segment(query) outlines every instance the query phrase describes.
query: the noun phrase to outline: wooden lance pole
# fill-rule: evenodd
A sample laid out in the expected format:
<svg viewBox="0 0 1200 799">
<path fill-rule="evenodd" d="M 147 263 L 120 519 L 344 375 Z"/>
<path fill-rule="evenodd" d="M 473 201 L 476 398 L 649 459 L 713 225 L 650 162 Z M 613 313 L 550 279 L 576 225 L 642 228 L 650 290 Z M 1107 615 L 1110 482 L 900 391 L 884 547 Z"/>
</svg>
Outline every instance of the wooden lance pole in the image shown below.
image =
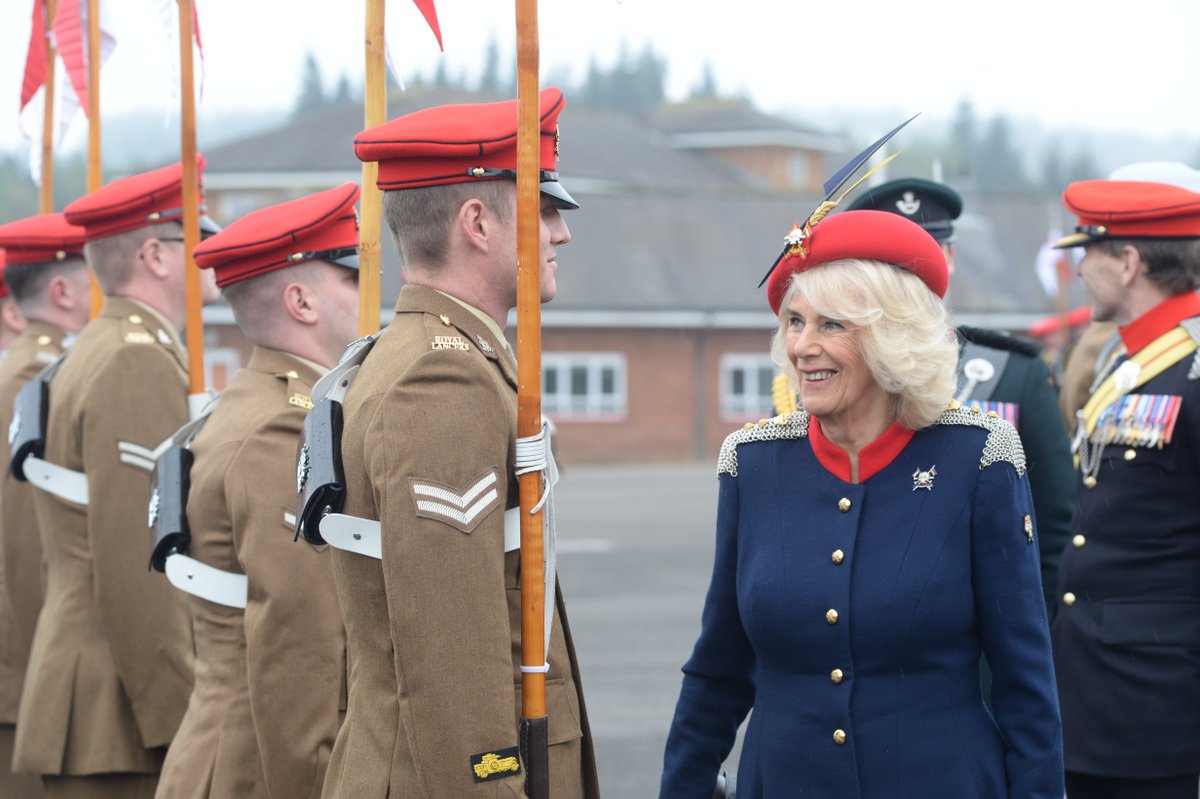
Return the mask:
<svg viewBox="0 0 1200 799">
<path fill-rule="evenodd" d="M 44 30 L 47 34 L 46 51 L 46 77 L 43 89 L 43 98 L 44 102 L 43 115 L 41 171 L 41 182 L 39 198 L 39 214 L 52 214 L 54 207 L 53 189 L 54 177 L 53 148 L 54 126 L 55 74 L 56 49 L 53 45 L 53 38 L 49 36 L 56 11 L 56 0 L 47 0 L 44 7 L 46 15 Z"/>
<path fill-rule="evenodd" d="M 365 336 L 377 331 L 380 326 L 380 291 L 381 267 L 380 250 L 382 194 L 376 186 L 378 167 L 377 162 L 364 162 L 362 167 L 359 257 L 359 335 Z M 386 91 L 384 33 L 385 11 L 384 0 L 366 0 L 364 109 L 365 127 L 370 128 L 386 122 Z"/>
<path fill-rule="evenodd" d="M 101 57 L 99 0 L 87 0 L 88 107 L 88 144 L 87 189 L 90 194 L 102 186 L 100 98 L 100 69 Z M 91 280 L 91 317 L 95 318 L 99 314 L 104 302 L 103 294 L 93 273 Z"/>
<path fill-rule="evenodd" d="M 178 0 L 180 59 L 182 201 L 185 260 L 186 322 L 186 341 L 188 350 L 189 394 L 189 418 L 198 418 L 205 402 L 204 345 L 202 311 L 203 300 L 200 274 L 193 257 L 194 250 L 199 241 L 199 200 L 193 58 L 194 22 L 193 0 Z"/>
<path fill-rule="evenodd" d="M 518 86 L 517 226 L 518 292 L 517 296 L 518 380 L 518 437 L 536 436 L 541 431 L 540 202 L 539 138 L 540 134 L 538 9 L 536 0 L 516 0 L 516 41 Z M 542 513 L 530 514 L 541 498 L 543 474 L 535 471 L 519 476 L 521 532 L 521 621 L 522 703 L 521 737 L 527 769 L 526 791 L 530 799 L 547 799 L 549 782 L 547 739 L 546 674 L 538 670 L 545 664 L 545 602 L 555 601 L 546 595 Z"/>
</svg>

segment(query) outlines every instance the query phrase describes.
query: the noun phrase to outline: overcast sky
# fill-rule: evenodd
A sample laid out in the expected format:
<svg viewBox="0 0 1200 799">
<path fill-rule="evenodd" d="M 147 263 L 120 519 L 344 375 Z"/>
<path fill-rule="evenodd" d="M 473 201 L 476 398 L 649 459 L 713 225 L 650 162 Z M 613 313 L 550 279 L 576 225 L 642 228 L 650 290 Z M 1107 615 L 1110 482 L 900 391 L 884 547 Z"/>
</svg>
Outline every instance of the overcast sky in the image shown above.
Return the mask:
<svg viewBox="0 0 1200 799">
<path fill-rule="evenodd" d="M 613 64 L 623 43 L 635 55 L 649 42 L 669 62 L 668 92 L 680 99 L 698 82 L 705 62 L 711 62 L 721 91 L 747 93 L 767 112 L 788 112 L 817 125 L 831 109 L 894 110 L 898 119 L 919 112 L 948 119 L 961 98 L 969 97 L 982 117 L 1002 111 L 1017 119 L 1037 118 L 1044 126 L 1136 131 L 1155 138 L 1181 132 L 1200 138 L 1200 2 L 1193 0 L 1008 0 L 1004 2 L 841 0 L 737 0 L 733 2 L 670 0 L 543 0 L 539 3 L 542 74 L 567 74 L 581 80 L 590 60 Z M 363 0 L 198 0 L 205 55 L 204 109 L 288 109 L 296 96 L 301 62 L 309 49 L 317 54 L 330 85 L 343 72 L 361 81 Z M 411 0 L 389 0 L 388 27 L 402 76 L 428 75 L 441 57 L 452 72 L 478 76 L 485 44 L 495 36 L 508 64 L 512 53 L 514 3 L 509 0 L 437 0 L 445 48 L 442 55 Z M 104 113 L 141 108 L 169 108 L 170 47 L 163 36 L 154 0 L 108 0 L 118 44 L 101 78 Z M 0 149 L 22 146 L 16 112 L 29 32 L 31 0 L 3 0 L 0 16 Z M 82 141 L 82 116 L 71 139 Z"/>
</svg>

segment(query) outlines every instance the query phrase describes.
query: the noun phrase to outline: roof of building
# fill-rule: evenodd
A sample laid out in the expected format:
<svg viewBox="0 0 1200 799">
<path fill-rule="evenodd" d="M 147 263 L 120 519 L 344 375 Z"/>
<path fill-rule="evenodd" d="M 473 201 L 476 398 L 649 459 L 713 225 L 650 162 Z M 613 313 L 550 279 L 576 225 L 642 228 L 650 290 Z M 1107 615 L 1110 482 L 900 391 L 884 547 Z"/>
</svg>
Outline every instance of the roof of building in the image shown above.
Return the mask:
<svg viewBox="0 0 1200 799">
<path fill-rule="evenodd" d="M 562 116 L 561 181 L 584 207 L 565 216 L 574 238 L 559 254 L 558 297 L 550 307 L 555 314 L 590 313 L 769 313 L 759 279 L 777 257 L 792 223 L 806 218 L 820 197 L 773 192 L 764 182 L 703 151 L 674 149 L 662 127 L 678 135 L 692 119 L 700 132 L 718 132 L 723 127 L 766 130 L 772 119 L 741 103 L 713 104 L 707 116 L 687 107 L 665 108 L 645 122 L 617 112 L 570 104 Z M 964 192 L 965 210 L 957 225 L 957 268 L 948 297 L 951 307 L 975 323 L 988 324 L 1022 315 L 1034 318 L 1056 309 L 1039 283 L 1032 266 L 1057 207 L 1056 198 L 980 197 Z M 345 104 L 286 121 L 289 136 L 276 129 L 208 151 L 208 192 L 262 189 L 264 180 L 293 197 L 355 178 L 361 168 L 350 143 L 362 127 L 361 105 Z M 439 103 L 479 101 L 478 95 L 424 89 L 403 94 L 389 102 L 388 118 Z M 399 290 L 399 260 L 385 230 L 383 249 L 384 304 Z M 1067 307 L 1080 301 L 1076 288 Z M 288 183 L 291 174 L 305 176 Z"/>
</svg>

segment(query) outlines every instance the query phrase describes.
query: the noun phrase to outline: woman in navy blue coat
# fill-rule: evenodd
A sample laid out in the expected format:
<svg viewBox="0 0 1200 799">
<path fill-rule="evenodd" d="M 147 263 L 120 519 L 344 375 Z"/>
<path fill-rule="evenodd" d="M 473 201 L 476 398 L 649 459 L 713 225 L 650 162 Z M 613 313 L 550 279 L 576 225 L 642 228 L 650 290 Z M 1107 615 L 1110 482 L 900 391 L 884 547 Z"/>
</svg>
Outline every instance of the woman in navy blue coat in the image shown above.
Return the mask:
<svg viewBox="0 0 1200 799">
<path fill-rule="evenodd" d="M 1063 799 L 1063 773 L 1060 723 L 1030 493 L 1020 441 L 1013 427 L 997 417 L 951 403 L 957 352 L 941 302 L 949 278 L 940 247 L 924 230 L 896 214 L 850 210 L 804 226 L 772 274 L 767 297 L 781 321 L 772 352 L 797 380 L 803 410 L 751 425 L 727 438 L 720 453 L 716 559 L 695 651 L 683 668 L 685 676 L 666 747 L 662 799 L 708 799 L 743 718 L 752 710 L 737 774 L 738 799 Z M 989 714 L 980 687 L 980 657 L 985 654 L 994 674 Z"/>
</svg>

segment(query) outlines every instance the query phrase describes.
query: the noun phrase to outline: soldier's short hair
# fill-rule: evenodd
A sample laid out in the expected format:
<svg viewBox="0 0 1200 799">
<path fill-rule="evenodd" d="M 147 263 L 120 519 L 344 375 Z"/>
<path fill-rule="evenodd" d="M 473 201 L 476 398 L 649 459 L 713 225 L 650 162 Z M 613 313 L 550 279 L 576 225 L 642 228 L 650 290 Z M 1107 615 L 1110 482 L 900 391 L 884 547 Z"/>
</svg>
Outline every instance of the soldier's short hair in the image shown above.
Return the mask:
<svg viewBox="0 0 1200 799">
<path fill-rule="evenodd" d="M 43 263 L 9 263 L 4 267 L 3 277 L 11 296 L 19 309 L 25 314 L 42 307 L 45 292 L 53 278 L 72 274 L 78 270 L 87 268 L 85 261 L 76 255 L 61 261 L 54 261 Z"/>
<path fill-rule="evenodd" d="M 1119 257 L 1126 245 L 1136 249 L 1147 268 L 1147 276 L 1156 285 L 1171 295 L 1180 294 L 1200 288 L 1200 239 L 1125 239 L 1099 239 L 1093 243 L 1112 257 Z"/>
<path fill-rule="evenodd" d="M 406 266 L 414 262 L 429 266 L 441 265 L 445 260 L 448 248 L 450 224 L 463 204 L 473 198 L 477 198 L 502 219 L 509 219 L 513 211 L 515 182 L 503 180 L 494 180 L 423 187 L 414 189 L 387 191 L 383 194 L 382 209 L 402 262 Z"/>
<path fill-rule="evenodd" d="M 284 287 L 291 283 L 313 284 L 317 279 L 317 271 L 322 261 L 309 261 L 232 283 L 222 288 L 222 295 L 230 305 L 239 328 L 256 344 L 260 344 L 264 336 L 272 330 L 282 314 L 280 303 L 280 295 Z"/>
<path fill-rule="evenodd" d="M 129 281 L 132 274 L 133 263 L 142 245 L 151 238 L 166 239 L 176 239 L 182 237 L 182 227 L 176 222 L 163 222 L 87 242 L 84 246 L 84 253 L 87 263 L 95 275 L 98 283 L 105 294 L 111 294 L 122 289 Z"/>
</svg>

